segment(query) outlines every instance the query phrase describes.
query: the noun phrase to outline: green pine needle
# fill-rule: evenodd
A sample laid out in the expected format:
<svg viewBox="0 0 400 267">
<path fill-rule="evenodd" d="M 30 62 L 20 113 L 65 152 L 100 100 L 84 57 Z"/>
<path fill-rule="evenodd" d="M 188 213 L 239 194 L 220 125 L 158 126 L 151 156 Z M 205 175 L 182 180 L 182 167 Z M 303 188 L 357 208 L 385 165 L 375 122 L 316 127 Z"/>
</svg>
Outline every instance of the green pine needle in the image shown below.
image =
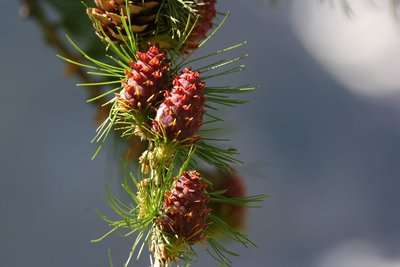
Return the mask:
<svg viewBox="0 0 400 267">
<path fill-rule="evenodd" d="M 89 56 L 67 36 L 70 43 L 89 63 L 85 64 L 58 55 L 62 60 L 86 69 L 88 74 L 100 77 L 95 82 L 78 84 L 78 86 L 108 86 L 112 88 L 86 101 L 91 102 L 104 98 L 108 100 L 104 105 L 112 105 L 108 116 L 98 128 L 92 142 L 100 143 L 93 157 L 95 158 L 105 143 L 111 130 L 120 130 L 123 137 L 130 137 L 139 129 L 143 137 L 149 141 L 149 146 L 142 160 L 148 163 L 149 173 L 136 175 L 125 175 L 122 187 L 131 200 L 127 203 L 122 202 L 107 187 L 105 201 L 118 218 L 117 220 L 111 219 L 99 212 L 96 212 L 111 228 L 107 233 L 91 242 L 99 242 L 112 234 L 128 237 L 136 235 L 124 266 L 128 265 L 135 254 L 139 258 L 146 244 L 150 244 L 155 239 L 170 247 L 174 246 L 178 237 L 165 233 L 159 229 L 159 221 L 167 192 L 171 192 L 176 178 L 189 168 L 197 167 L 203 162 L 222 170 L 233 171 L 232 165 L 242 163 L 236 158 L 238 151 L 234 149 L 225 149 L 213 144 L 216 142 L 226 142 L 228 139 L 207 137 L 206 133 L 222 129 L 218 128 L 201 129 L 200 141 L 193 144 L 167 140 L 166 135 L 156 134 L 151 128 L 150 110 L 140 111 L 124 109 L 114 94 L 122 90 L 122 84 L 127 78 L 124 72 L 132 71 L 131 63 L 138 61 L 139 42 L 143 40 L 131 31 L 131 19 L 128 11 L 126 15 L 121 11 L 123 29 L 118 31 L 122 41 L 119 45 L 110 39 L 99 22 L 95 23 L 97 32 L 105 43 L 107 52 L 106 58 L 107 63 Z M 200 80 L 208 82 L 204 90 L 207 100 L 206 124 L 222 122 L 217 113 L 220 107 L 234 107 L 248 101 L 234 98 L 239 94 L 253 91 L 256 88 L 248 85 L 238 86 L 209 86 L 210 80 L 221 76 L 233 74 L 243 70 L 245 66 L 240 63 L 247 55 L 225 59 L 217 58 L 245 45 L 248 42 L 242 42 L 197 58 L 192 57 L 193 51 L 187 55 L 182 55 L 181 51 L 196 23 L 198 18 L 193 1 L 179 0 L 163 0 L 156 19 L 158 26 L 157 33 L 168 33 L 171 37 L 178 40 L 176 48 L 168 54 L 171 65 L 168 82 L 171 82 L 173 75 L 179 75 L 184 67 L 190 67 L 192 63 L 201 64 L 202 60 L 211 60 L 212 64 L 207 63 L 196 70 L 201 73 Z M 214 226 L 208 230 L 207 241 L 210 246 L 209 253 L 220 262 L 222 266 L 230 266 L 231 261 L 228 257 L 240 255 L 227 249 L 213 238 L 213 233 L 221 233 L 229 239 L 241 243 L 244 247 L 255 246 L 248 237 L 229 226 L 223 220 L 211 214 L 208 221 Z M 209 192 L 210 201 L 250 207 L 260 207 L 253 205 L 262 201 L 267 195 L 259 195 L 243 198 L 227 198 L 223 196 L 224 191 Z M 190 244 L 179 244 L 176 254 L 187 267 L 197 257 Z M 198 45 L 202 47 L 218 32 L 229 16 L 229 11 L 207 38 Z M 168 156 L 156 158 L 156 149 L 162 149 Z M 111 252 L 109 252 L 110 265 L 112 266 Z M 128 7 L 129 1 L 125 0 Z"/>
<path fill-rule="evenodd" d="M 210 144 L 203 141 L 201 141 L 196 145 L 195 156 L 196 156 L 205 162 L 213 166 L 216 166 L 218 169 L 223 170 L 232 171 L 233 169 L 230 164 L 241 164 L 242 162 L 234 157 L 238 154 L 238 151 L 234 149 L 224 149 Z"/>
<path fill-rule="evenodd" d="M 262 194 L 260 195 L 256 195 L 248 197 L 240 198 L 228 198 L 223 196 L 223 195 L 226 191 L 227 190 L 222 190 L 220 191 L 207 193 L 211 196 L 210 201 L 214 202 L 223 203 L 241 206 L 248 208 L 260 208 L 261 206 L 252 205 L 252 203 L 259 203 L 263 202 L 265 198 L 269 197 L 269 195 Z"/>
<path fill-rule="evenodd" d="M 173 1 L 163 0 L 161 6 L 162 6 L 157 15 L 156 22 L 158 25 L 157 33 L 163 32 L 167 29 L 171 29 L 169 33 L 173 39 L 181 39 L 184 33 L 180 29 L 187 29 L 187 23 L 195 24 L 196 12 L 194 8 L 196 4 L 192 1 L 176 0 Z"/>
<path fill-rule="evenodd" d="M 113 261 L 112 258 L 111 251 L 112 250 L 108 249 L 108 255 L 110 267 L 114 267 Z"/>
</svg>

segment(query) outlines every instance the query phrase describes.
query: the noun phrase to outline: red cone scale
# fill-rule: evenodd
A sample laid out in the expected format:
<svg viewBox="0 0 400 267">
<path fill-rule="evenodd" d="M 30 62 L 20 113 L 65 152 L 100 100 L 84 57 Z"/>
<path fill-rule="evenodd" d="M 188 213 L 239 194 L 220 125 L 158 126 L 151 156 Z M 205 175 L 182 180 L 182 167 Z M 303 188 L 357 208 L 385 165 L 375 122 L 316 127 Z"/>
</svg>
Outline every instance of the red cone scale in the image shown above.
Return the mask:
<svg viewBox="0 0 400 267">
<path fill-rule="evenodd" d="M 192 244 L 201 241 L 204 237 L 205 230 L 207 229 L 207 218 L 211 211 L 211 210 L 206 207 L 210 197 L 203 192 L 207 185 L 201 181 L 201 178 L 198 172 L 192 170 L 192 171 L 185 172 L 180 176 L 171 192 L 167 193 L 163 212 L 164 216 L 160 220 L 161 226 L 163 230 L 185 240 L 185 242 Z"/>
<path fill-rule="evenodd" d="M 173 87 L 171 92 L 165 92 L 165 99 L 158 109 L 156 117 L 153 121 L 153 130 L 162 135 L 165 133 L 168 140 L 172 140 L 185 141 L 189 140 L 193 142 L 198 139 L 197 133 L 203 122 L 203 116 L 205 112 L 204 106 L 206 99 L 204 96 L 204 89 L 205 83 L 200 81 L 199 76 L 199 72 L 196 72 L 189 69 L 184 69 L 182 74 L 173 80 Z"/>
<path fill-rule="evenodd" d="M 126 73 L 127 80 L 122 83 L 123 89 L 119 95 L 119 100 L 122 101 L 127 109 L 134 109 L 138 110 L 145 109 L 159 100 L 160 95 L 165 86 L 167 76 L 169 69 L 169 62 L 166 58 L 164 52 L 161 52 L 157 46 L 151 46 L 147 52 L 137 52 L 137 57 L 140 59 L 136 62 L 131 62 L 132 71 Z"/>
</svg>

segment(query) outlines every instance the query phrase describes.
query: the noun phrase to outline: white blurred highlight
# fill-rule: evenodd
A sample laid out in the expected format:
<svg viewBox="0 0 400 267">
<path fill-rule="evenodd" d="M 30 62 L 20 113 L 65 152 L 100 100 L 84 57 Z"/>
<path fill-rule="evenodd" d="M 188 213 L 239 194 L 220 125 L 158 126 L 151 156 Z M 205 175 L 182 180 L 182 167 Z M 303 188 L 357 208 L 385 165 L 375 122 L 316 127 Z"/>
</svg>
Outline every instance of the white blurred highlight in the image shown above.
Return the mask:
<svg viewBox="0 0 400 267">
<path fill-rule="evenodd" d="M 321 258 L 314 267 L 400 267 L 400 258 L 394 259 L 385 257 L 384 252 L 376 245 L 370 242 L 362 241 L 355 240 L 340 244 L 336 247 L 323 256 Z"/>
<path fill-rule="evenodd" d="M 400 17 L 395 17 L 391 0 L 352 0 L 348 1 L 353 10 L 353 15 L 347 16 L 340 4 L 342 0 L 333 0 L 334 6 L 329 4 L 330 0 L 326 0 L 324 4 L 316 0 L 303 0 L 301 1 L 292 1 L 292 23 L 299 40 L 313 57 L 333 76 L 347 88 L 364 95 L 375 97 L 386 97 L 400 91 Z"/>
</svg>

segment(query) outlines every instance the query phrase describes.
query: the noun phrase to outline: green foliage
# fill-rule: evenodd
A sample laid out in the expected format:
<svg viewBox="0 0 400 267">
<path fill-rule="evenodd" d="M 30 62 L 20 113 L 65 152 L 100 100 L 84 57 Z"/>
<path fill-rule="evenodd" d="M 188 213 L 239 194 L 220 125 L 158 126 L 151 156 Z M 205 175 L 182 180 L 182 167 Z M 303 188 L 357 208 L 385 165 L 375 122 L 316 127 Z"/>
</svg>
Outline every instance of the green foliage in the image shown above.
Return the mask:
<svg viewBox="0 0 400 267">
<path fill-rule="evenodd" d="M 186 33 L 181 29 L 186 29 L 187 25 L 194 24 L 196 18 L 196 14 L 195 5 L 193 1 L 189 1 L 181 0 L 174 1 L 162 0 L 162 7 L 159 12 L 157 18 L 156 23 L 157 21 L 159 26 L 157 31 L 161 33 L 166 32 L 171 35 L 172 39 L 181 39 Z"/>
<path fill-rule="evenodd" d="M 146 243 L 151 250 L 151 240 L 158 237 L 170 249 L 179 249 L 175 252 L 183 262 L 187 264 L 196 260 L 197 256 L 190 244 L 184 244 L 176 245 L 176 238 L 158 228 L 157 223 L 158 219 L 162 216 L 162 210 L 166 193 L 171 190 L 174 184 L 175 178 L 180 176 L 187 168 L 190 164 L 191 158 L 195 153 L 194 147 L 186 156 L 187 160 L 181 165 L 177 165 L 174 160 L 169 166 L 161 168 L 155 171 L 161 176 L 159 180 L 163 182 L 161 187 L 156 180 L 142 177 L 136 177 L 131 173 L 128 178 L 127 176 L 122 186 L 125 191 L 128 195 L 131 202 L 127 204 L 122 202 L 107 188 L 107 194 L 106 201 L 112 209 L 120 218 L 118 221 L 110 219 L 99 212 L 98 213 L 103 220 L 109 224 L 111 230 L 99 238 L 91 241 L 94 242 L 99 242 L 111 234 L 116 233 L 123 237 L 128 237 L 136 233 L 136 237 L 127 260 L 124 266 L 127 266 L 135 253 L 138 259 Z M 240 255 L 225 248 L 215 237 L 222 236 L 229 240 L 240 243 L 247 248 L 255 245 L 246 235 L 228 225 L 228 224 L 218 217 L 214 215 L 209 215 L 209 223 L 214 225 L 206 231 L 206 241 L 211 247 L 207 250 L 211 256 L 223 264 L 230 266 L 231 262 L 230 257 Z M 255 208 L 259 207 L 251 204 L 261 202 L 267 195 L 260 195 L 242 198 L 228 198 L 221 196 L 225 191 L 219 191 L 215 192 L 209 192 L 211 202 L 221 202 L 246 207 L 251 207 Z"/>
<path fill-rule="evenodd" d="M 91 86 L 120 84 L 125 78 L 125 72 L 130 70 L 129 63 L 137 60 L 136 53 L 138 52 L 137 37 L 129 31 L 130 25 L 130 19 L 128 15 L 128 23 L 124 23 L 124 27 L 129 39 L 122 44 L 116 44 L 108 37 L 104 31 L 101 32 L 103 37 L 107 42 L 108 51 L 112 53 L 107 55 L 112 63 L 105 63 L 88 55 L 84 50 L 78 47 L 74 41 L 67 37 L 71 43 L 91 64 L 84 64 L 59 56 L 62 59 L 68 62 L 94 71 L 86 72 L 90 75 L 93 75 L 110 78 L 108 81 L 85 84 L 78 84 L 81 86 Z M 123 136 L 133 135 L 139 126 L 142 132 L 148 133 L 147 138 L 158 144 L 167 141 L 154 134 L 144 122 L 147 115 L 132 111 L 127 113 L 120 109 L 116 103 L 117 99 L 115 96 L 111 99 L 107 99 L 106 103 L 112 105 L 109 117 L 99 126 L 97 134 L 93 140 L 100 143 L 99 147 L 94 156 L 95 157 L 100 150 L 106 140 L 108 135 L 113 127 L 123 131 Z M 204 90 L 209 102 L 206 106 L 207 111 L 206 116 L 211 119 L 205 121 L 208 124 L 223 121 L 218 118 L 218 106 L 222 106 L 235 107 L 236 105 L 246 103 L 246 101 L 233 98 L 239 94 L 253 91 L 256 87 L 246 86 L 225 86 L 217 87 L 207 86 Z M 196 157 L 207 163 L 222 169 L 228 170 L 232 168 L 231 164 L 242 163 L 234 157 L 238 152 L 233 148 L 224 149 L 215 144 L 207 137 L 207 131 L 203 131 L 202 141 L 197 144 Z M 207 76 L 201 77 L 202 80 L 208 80 L 221 76 L 233 74 L 244 69 L 244 65 L 236 65 L 237 62 L 245 58 L 248 55 L 245 55 L 228 60 L 224 59 L 216 60 L 213 64 L 208 64 L 197 69 L 202 73 L 212 72 Z M 227 53 L 246 44 L 246 42 L 242 42 L 227 48 L 222 49 L 204 56 L 195 58 L 190 54 L 187 56 L 183 56 L 176 51 L 171 51 L 170 54 L 172 64 L 170 72 L 172 77 L 178 74 L 182 68 L 192 63 L 198 63 L 203 60 L 225 55 Z M 89 101 L 99 100 L 100 98 L 112 95 L 122 89 L 121 85 L 88 100 Z M 187 146 L 184 145 L 176 147 L 183 152 L 178 152 L 178 156 L 187 154 Z M 224 18 L 221 23 L 210 35 L 211 37 L 218 31 L 229 15 L 229 12 Z M 200 45 L 203 46 L 208 39 Z"/>
<path fill-rule="evenodd" d="M 91 102 L 102 100 L 104 104 L 110 106 L 109 115 L 99 127 L 93 141 L 100 144 L 93 157 L 97 155 L 112 130 L 116 130 L 123 137 L 137 136 L 148 141 L 148 148 L 140 159 L 141 172 L 136 176 L 131 174 L 126 177 L 122 186 L 130 199 L 129 203 L 124 203 L 114 196 L 108 187 L 105 200 L 117 216 L 117 220 L 111 219 L 99 212 L 99 216 L 109 225 L 111 230 L 93 242 L 98 242 L 113 233 L 125 237 L 136 236 L 124 266 L 128 265 L 134 255 L 138 258 L 146 245 L 153 256 L 151 266 L 170 266 L 171 262 L 180 259 L 186 267 L 198 257 L 190 244 L 178 235 L 165 232 L 160 225 L 167 194 L 172 190 L 176 180 L 181 174 L 191 168 L 208 164 L 223 170 L 233 171 L 232 165 L 242 163 L 235 157 L 238 153 L 237 149 L 221 147 L 221 143 L 229 140 L 209 137 L 210 133 L 218 128 L 218 123 L 222 121 L 218 114 L 219 108 L 234 107 L 247 101 L 237 98 L 243 93 L 252 92 L 256 88 L 248 85 L 236 86 L 232 85 L 220 86 L 209 85 L 214 78 L 234 74 L 244 69 L 244 65 L 239 64 L 247 55 L 225 59 L 225 56 L 246 44 L 242 42 L 200 57 L 195 57 L 193 51 L 185 55 L 182 50 L 197 18 L 193 8 L 194 2 L 182 0 L 163 1 L 158 16 L 160 31 L 166 24 L 170 30 L 169 34 L 180 38 L 174 50 L 168 51 L 167 57 L 170 63 L 166 80 L 162 90 L 167 90 L 167 85 L 172 87 L 172 81 L 176 75 L 180 75 L 183 68 L 190 68 L 191 64 L 201 65 L 193 70 L 201 73 L 199 80 L 208 82 L 203 91 L 208 100 L 206 106 L 206 116 L 204 128 L 200 132 L 200 136 L 192 139 L 196 141 L 178 140 L 169 140 L 165 132 L 157 132 L 151 127 L 155 114 L 151 107 L 134 109 L 121 100 L 119 93 L 124 89 L 124 84 L 128 79 L 128 74 L 132 75 L 132 67 L 139 59 L 142 39 L 131 32 L 131 18 L 128 11 L 126 16 L 121 10 L 122 29 L 116 28 L 122 40 L 117 43 L 110 39 L 98 21 L 94 25 L 105 46 L 105 56 L 97 57 L 93 56 L 67 36 L 69 42 L 88 63 L 84 63 L 62 56 L 57 56 L 62 60 L 85 69 L 87 75 L 96 77 L 96 81 L 81 83 L 77 86 L 102 86 L 110 88 L 87 100 Z M 209 215 L 208 222 L 213 225 L 206 231 L 206 241 L 209 245 L 210 255 L 219 261 L 222 265 L 231 265 L 230 256 L 238 256 L 238 254 L 227 249 L 217 241 L 215 236 L 223 236 L 246 247 L 254 245 L 246 235 L 231 227 L 221 219 L 214 215 Z M 260 195 L 244 198 L 225 198 L 222 191 L 218 192 L 208 192 L 210 201 L 246 207 L 258 207 L 251 204 L 261 202 L 266 196 Z M 215 29 L 198 47 L 203 47 L 216 33 L 229 16 L 228 12 Z M 54 1 L 54 6 L 62 10 L 63 1 Z M 74 27 L 74 21 L 67 27 Z M 160 106 L 160 101 L 154 105 Z M 204 231 L 206 227 L 199 229 Z"/>
</svg>

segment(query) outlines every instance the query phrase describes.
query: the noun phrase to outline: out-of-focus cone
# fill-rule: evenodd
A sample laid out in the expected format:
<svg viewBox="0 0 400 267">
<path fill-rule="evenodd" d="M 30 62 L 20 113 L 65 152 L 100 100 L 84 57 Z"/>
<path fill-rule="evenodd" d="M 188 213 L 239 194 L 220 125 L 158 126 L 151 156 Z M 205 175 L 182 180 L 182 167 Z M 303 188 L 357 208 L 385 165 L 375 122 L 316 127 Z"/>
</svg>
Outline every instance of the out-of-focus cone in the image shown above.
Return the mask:
<svg viewBox="0 0 400 267">
<path fill-rule="evenodd" d="M 246 192 L 245 185 L 242 178 L 237 173 L 231 172 L 218 171 L 213 173 L 207 172 L 201 172 L 204 178 L 205 178 L 212 183 L 211 191 L 215 191 L 226 190 L 226 192 L 222 194 L 224 197 L 231 198 L 241 198 L 246 197 Z M 212 209 L 212 213 L 222 219 L 230 226 L 236 229 L 241 230 L 245 229 L 246 221 L 246 208 L 242 206 L 225 203 L 215 202 L 211 201 L 208 206 Z"/>
<path fill-rule="evenodd" d="M 184 44 L 182 44 L 180 51 L 184 54 L 188 53 L 198 48 L 199 45 L 207 36 L 208 31 L 213 28 L 213 21 L 217 14 L 215 7 L 216 3 L 216 0 L 192 0 L 197 17 L 192 29 Z M 178 46 L 179 42 L 179 38 L 171 36 L 170 32 L 162 32 L 156 35 L 146 37 L 149 42 L 154 43 L 158 43 L 161 49 L 172 50 Z M 182 28 L 181 30 L 182 32 L 186 29 Z"/>
<path fill-rule="evenodd" d="M 198 48 L 199 44 L 207 37 L 207 33 L 213 26 L 213 20 L 216 16 L 217 13 L 215 8 L 216 0 L 195 0 L 196 4 L 196 7 L 199 17 L 195 26 L 190 34 L 188 38 L 186 47 L 184 48 L 186 51 L 190 50 L 194 50 Z"/>
<path fill-rule="evenodd" d="M 127 36 L 123 26 L 121 11 L 124 15 L 128 25 L 128 23 L 126 16 L 129 12 L 131 20 L 131 28 L 132 32 L 141 36 L 150 35 L 156 28 L 155 22 L 162 0 L 128 0 L 129 6 L 127 11 L 125 0 L 94 0 L 98 8 L 87 8 L 87 14 L 94 24 L 97 34 L 100 38 L 104 38 L 102 31 L 113 41 L 117 43 L 127 40 Z"/>
</svg>

